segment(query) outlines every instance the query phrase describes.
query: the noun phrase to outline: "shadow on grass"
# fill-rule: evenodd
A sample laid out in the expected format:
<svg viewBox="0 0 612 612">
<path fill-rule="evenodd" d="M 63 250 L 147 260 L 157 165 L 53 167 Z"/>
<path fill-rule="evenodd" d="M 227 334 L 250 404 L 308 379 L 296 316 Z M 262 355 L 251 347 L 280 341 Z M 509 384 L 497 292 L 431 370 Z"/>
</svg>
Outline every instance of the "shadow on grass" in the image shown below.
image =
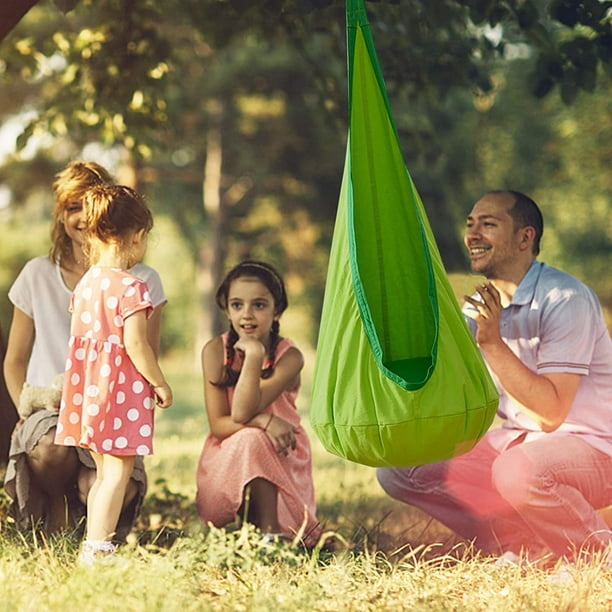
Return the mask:
<svg viewBox="0 0 612 612">
<path fill-rule="evenodd" d="M 340 501 L 318 504 L 318 514 L 324 531 L 337 533 L 345 540 L 351 543 L 351 554 L 375 554 L 382 553 L 387 561 L 392 563 L 404 561 L 411 556 L 426 560 L 464 558 L 467 547 L 449 530 L 420 511 L 390 499 L 384 499 L 373 495 L 360 497 L 358 501 L 349 503 Z M 205 534 L 208 530 L 199 520 L 193 499 L 183 494 L 172 491 L 165 479 L 158 479 L 151 486 L 139 516 L 127 539 L 128 543 L 152 548 L 169 549 L 179 540 Z M 37 525 L 27 531 L 19 532 L 7 514 L 8 506 L 10 501 L 5 492 L 0 491 L 0 516 L 3 536 L 14 542 L 35 547 L 60 537 L 66 538 L 68 549 L 78 549 L 79 533 L 72 532 L 48 538 Z"/>
<path fill-rule="evenodd" d="M 465 547 L 460 539 L 442 525 L 418 510 L 390 499 L 362 496 L 357 503 L 346 504 L 340 501 L 332 503 L 319 503 L 317 512 L 324 532 L 334 532 L 350 543 L 354 554 L 366 553 L 370 554 L 383 553 L 390 562 L 401 561 L 417 550 L 421 559 L 465 557 Z M 131 535 L 141 544 L 154 544 L 161 547 L 169 547 L 178 539 L 204 533 L 208 529 L 199 521 L 193 500 L 184 495 L 171 491 L 163 478 L 155 482 L 145 502 L 139 519 Z"/>
<path fill-rule="evenodd" d="M 403 559 L 409 551 L 422 550 L 424 558 L 431 559 L 435 557 L 453 555 L 463 541 L 438 522 L 417 509 L 391 499 L 384 499 L 374 496 L 363 496 L 355 503 L 348 504 L 340 502 L 318 504 L 318 515 L 325 529 L 338 531 L 355 544 L 355 550 L 370 553 L 382 552 L 392 562 Z"/>
</svg>

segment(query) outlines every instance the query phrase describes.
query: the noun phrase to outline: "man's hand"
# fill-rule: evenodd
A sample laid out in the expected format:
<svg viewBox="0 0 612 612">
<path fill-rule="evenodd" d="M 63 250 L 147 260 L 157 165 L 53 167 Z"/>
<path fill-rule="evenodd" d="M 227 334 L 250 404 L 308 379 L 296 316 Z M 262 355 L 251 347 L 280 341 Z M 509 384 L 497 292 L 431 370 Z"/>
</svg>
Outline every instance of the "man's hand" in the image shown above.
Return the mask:
<svg viewBox="0 0 612 612">
<path fill-rule="evenodd" d="M 465 313 L 472 318 L 477 324 L 477 330 L 475 338 L 477 343 L 482 346 L 503 342 L 501 337 L 499 328 L 502 310 L 501 297 L 498 291 L 490 281 L 486 281 L 481 285 L 477 285 L 475 288 L 482 300 L 475 299 L 468 296 L 464 296 L 465 301 L 472 305 L 476 310 L 474 311 L 469 310 Z"/>
<path fill-rule="evenodd" d="M 507 395 L 546 432 L 555 431 L 567 417 L 576 393 L 581 375 L 570 373 L 551 373 L 539 375 L 528 368 L 511 350 L 502 339 L 500 332 L 500 323 L 502 308 L 500 293 L 489 280 L 475 288 L 481 300 L 465 297 L 466 301 L 474 307 L 476 311 L 464 311 L 478 324 L 475 338 L 491 370 Z"/>
</svg>

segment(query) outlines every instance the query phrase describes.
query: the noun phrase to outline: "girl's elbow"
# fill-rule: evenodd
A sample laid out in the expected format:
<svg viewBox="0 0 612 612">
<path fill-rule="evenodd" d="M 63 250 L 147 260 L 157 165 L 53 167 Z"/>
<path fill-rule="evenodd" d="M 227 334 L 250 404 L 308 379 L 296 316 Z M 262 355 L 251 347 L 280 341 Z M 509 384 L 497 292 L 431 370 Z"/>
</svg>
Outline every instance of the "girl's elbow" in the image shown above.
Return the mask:
<svg viewBox="0 0 612 612">
<path fill-rule="evenodd" d="M 131 342 L 124 342 L 124 345 L 125 351 L 129 358 L 133 361 L 137 357 L 138 351 L 138 345 Z"/>
<path fill-rule="evenodd" d="M 252 415 L 248 414 L 244 414 L 239 412 L 237 413 L 232 412 L 231 417 L 232 421 L 237 424 L 240 425 L 245 425 L 252 417 Z"/>
<path fill-rule="evenodd" d="M 257 414 L 258 410 L 257 405 L 251 402 L 236 402 L 231 406 L 230 415 L 233 422 L 239 425 L 245 425 Z"/>
<path fill-rule="evenodd" d="M 153 354 L 148 352 L 148 345 L 140 342 L 131 342 L 130 344 L 126 343 L 125 346 L 126 353 L 131 360 L 135 363 L 139 363 L 151 356 Z"/>
<path fill-rule="evenodd" d="M 211 435 L 219 440 L 222 440 L 229 436 L 228 435 L 224 428 L 211 426 L 210 429 L 210 433 Z"/>
</svg>

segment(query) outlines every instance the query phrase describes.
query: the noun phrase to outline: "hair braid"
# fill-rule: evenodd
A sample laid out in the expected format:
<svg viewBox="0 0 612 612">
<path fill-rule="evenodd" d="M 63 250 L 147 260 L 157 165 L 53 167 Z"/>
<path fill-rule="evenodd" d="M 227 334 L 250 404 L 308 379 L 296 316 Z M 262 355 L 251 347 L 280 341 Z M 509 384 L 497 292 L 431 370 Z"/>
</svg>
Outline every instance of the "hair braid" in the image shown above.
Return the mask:
<svg viewBox="0 0 612 612">
<path fill-rule="evenodd" d="M 233 369 L 232 366 L 234 362 L 235 354 L 234 346 L 239 337 L 231 324 L 230 323 L 225 354 L 225 362 L 221 380 L 212 383 L 216 386 L 224 388 L 235 386 L 239 376 L 239 372 Z"/>
<path fill-rule="evenodd" d="M 265 367 L 262 371 L 261 377 L 265 379 L 269 378 L 272 374 L 274 370 L 274 365 L 277 347 L 280 340 L 279 329 L 279 320 L 274 320 L 271 328 L 269 340 L 268 357 Z"/>
</svg>

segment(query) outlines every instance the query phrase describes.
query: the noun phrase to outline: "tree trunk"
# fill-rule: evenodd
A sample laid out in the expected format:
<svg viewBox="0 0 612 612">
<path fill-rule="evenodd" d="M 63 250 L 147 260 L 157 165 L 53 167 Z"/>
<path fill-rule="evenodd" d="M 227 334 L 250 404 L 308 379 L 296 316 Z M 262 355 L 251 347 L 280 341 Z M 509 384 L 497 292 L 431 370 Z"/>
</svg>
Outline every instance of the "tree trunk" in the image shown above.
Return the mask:
<svg viewBox="0 0 612 612">
<path fill-rule="evenodd" d="M 203 204 L 207 222 L 207 235 L 200 248 L 196 267 L 197 313 L 197 333 L 194 347 L 198 364 L 201 350 L 204 343 L 223 329 L 224 317 L 215 304 L 214 295 L 224 272 L 227 253 L 226 242 L 226 216 L 221 197 L 222 159 L 222 104 L 217 100 L 210 100 L 207 105 L 209 117 L 209 125 L 206 136 L 206 160 L 204 165 L 203 192 Z"/>
<path fill-rule="evenodd" d="M 38 0 L 3 0 L 0 4 L 0 41 L 12 30 L 26 13 L 36 4 Z"/>
</svg>

